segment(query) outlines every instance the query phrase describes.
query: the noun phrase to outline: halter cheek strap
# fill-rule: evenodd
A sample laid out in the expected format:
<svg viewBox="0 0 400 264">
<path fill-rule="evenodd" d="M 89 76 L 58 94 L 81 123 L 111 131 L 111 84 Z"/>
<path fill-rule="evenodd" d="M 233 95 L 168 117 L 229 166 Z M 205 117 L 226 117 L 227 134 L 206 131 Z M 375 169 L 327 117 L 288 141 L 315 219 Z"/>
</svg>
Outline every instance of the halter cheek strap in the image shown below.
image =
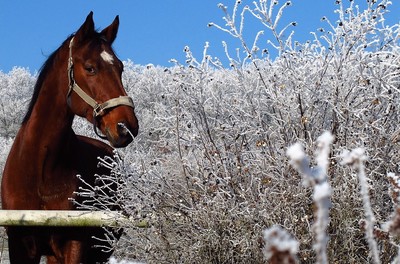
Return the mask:
<svg viewBox="0 0 400 264">
<path fill-rule="evenodd" d="M 71 102 L 71 97 L 72 90 L 84 101 L 93 108 L 93 120 L 94 130 L 96 134 L 101 138 L 105 139 L 107 137 L 98 134 L 96 125 L 97 121 L 97 118 L 104 115 L 106 109 L 110 109 L 122 105 L 128 106 L 134 108 L 134 104 L 132 99 L 128 96 L 122 96 L 115 98 L 109 99 L 107 102 L 99 103 L 85 92 L 76 82 L 74 78 L 73 65 L 72 52 L 73 42 L 74 38 L 72 38 L 69 44 L 69 52 L 68 67 L 69 89 L 67 95 L 67 102 L 69 106 Z"/>
</svg>

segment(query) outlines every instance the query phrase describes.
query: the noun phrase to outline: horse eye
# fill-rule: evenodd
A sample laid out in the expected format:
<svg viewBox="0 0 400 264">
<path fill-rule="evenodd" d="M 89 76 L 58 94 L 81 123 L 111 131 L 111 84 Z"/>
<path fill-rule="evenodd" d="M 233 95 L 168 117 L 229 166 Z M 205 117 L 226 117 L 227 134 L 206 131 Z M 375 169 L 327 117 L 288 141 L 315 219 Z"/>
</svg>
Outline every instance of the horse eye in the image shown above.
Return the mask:
<svg viewBox="0 0 400 264">
<path fill-rule="evenodd" d="M 90 74 L 95 74 L 96 72 L 95 68 L 93 66 L 87 65 L 86 67 L 85 65 L 85 70 Z"/>
</svg>

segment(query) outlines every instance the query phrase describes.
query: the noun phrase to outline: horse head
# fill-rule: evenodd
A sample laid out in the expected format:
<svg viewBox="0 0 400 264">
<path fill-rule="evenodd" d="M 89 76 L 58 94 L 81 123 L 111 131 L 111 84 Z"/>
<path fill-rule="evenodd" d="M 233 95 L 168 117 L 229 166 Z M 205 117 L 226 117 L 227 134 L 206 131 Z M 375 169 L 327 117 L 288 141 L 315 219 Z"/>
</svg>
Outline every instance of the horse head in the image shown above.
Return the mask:
<svg viewBox="0 0 400 264">
<path fill-rule="evenodd" d="M 97 32 L 94 27 L 93 14 L 92 12 L 87 16 L 86 20 L 69 42 L 68 76 L 69 80 L 69 90 L 67 96 L 67 101 L 70 108 L 73 113 L 85 118 L 93 124 L 96 133 L 101 137 L 106 139 L 115 147 L 124 147 L 128 145 L 138 133 L 138 121 L 134 112 L 134 105 L 132 100 L 127 94 L 123 86 L 121 77 L 123 70 L 123 64 L 117 57 L 112 49 L 112 45 L 117 35 L 119 24 L 119 17 L 117 16 L 113 22 L 101 32 Z M 97 133 L 98 128 L 104 136 Z"/>
</svg>

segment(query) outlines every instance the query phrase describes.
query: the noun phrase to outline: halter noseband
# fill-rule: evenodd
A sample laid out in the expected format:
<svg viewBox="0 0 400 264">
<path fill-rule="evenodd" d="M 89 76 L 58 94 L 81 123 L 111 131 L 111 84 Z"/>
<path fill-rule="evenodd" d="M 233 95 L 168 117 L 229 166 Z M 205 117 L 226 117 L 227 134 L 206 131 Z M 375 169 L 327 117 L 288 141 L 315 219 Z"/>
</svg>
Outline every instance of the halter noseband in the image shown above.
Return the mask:
<svg viewBox="0 0 400 264">
<path fill-rule="evenodd" d="M 96 124 L 97 122 L 97 118 L 102 116 L 105 114 L 104 110 L 109 109 L 122 105 L 128 106 L 134 108 L 134 104 L 132 99 L 128 96 L 121 96 L 117 98 L 113 98 L 103 103 L 99 103 L 85 92 L 76 82 L 74 78 L 73 66 L 72 51 L 74 37 L 73 36 L 69 44 L 68 72 L 69 84 L 69 89 L 67 95 L 67 103 L 70 105 L 71 98 L 70 97 L 73 90 L 78 96 L 84 101 L 93 108 L 93 124 L 96 135 L 103 139 L 107 138 L 98 133 Z"/>
</svg>

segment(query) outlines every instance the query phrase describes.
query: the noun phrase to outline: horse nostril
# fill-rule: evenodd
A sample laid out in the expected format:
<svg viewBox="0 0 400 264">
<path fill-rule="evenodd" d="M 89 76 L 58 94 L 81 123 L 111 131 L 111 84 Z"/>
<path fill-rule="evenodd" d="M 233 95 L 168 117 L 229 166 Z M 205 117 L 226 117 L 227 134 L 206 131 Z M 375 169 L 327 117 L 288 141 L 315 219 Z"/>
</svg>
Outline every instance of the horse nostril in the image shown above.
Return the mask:
<svg viewBox="0 0 400 264">
<path fill-rule="evenodd" d="M 137 137 L 138 132 L 137 129 L 132 130 L 129 125 L 127 125 L 123 122 L 119 122 L 117 125 L 117 129 L 118 135 L 124 137 L 128 136 L 132 137 L 132 140 L 136 135 Z"/>
<path fill-rule="evenodd" d="M 113 147 L 117 148 L 121 148 L 125 147 L 133 141 L 135 136 L 138 134 L 138 128 L 136 128 L 132 130 L 130 125 L 124 122 L 120 122 L 116 124 L 116 129 L 113 134 L 109 133 L 108 132 L 108 137 L 110 142 Z"/>
<path fill-rule="evenodd" d="M 117 131 L 119 136 L 128 136 L 126 135 L 130 134 L 130 129 L 129 131 L 128 127 L 125 125 L 126 124 L 121 122 L 117 124 Z"/>
</svg>

